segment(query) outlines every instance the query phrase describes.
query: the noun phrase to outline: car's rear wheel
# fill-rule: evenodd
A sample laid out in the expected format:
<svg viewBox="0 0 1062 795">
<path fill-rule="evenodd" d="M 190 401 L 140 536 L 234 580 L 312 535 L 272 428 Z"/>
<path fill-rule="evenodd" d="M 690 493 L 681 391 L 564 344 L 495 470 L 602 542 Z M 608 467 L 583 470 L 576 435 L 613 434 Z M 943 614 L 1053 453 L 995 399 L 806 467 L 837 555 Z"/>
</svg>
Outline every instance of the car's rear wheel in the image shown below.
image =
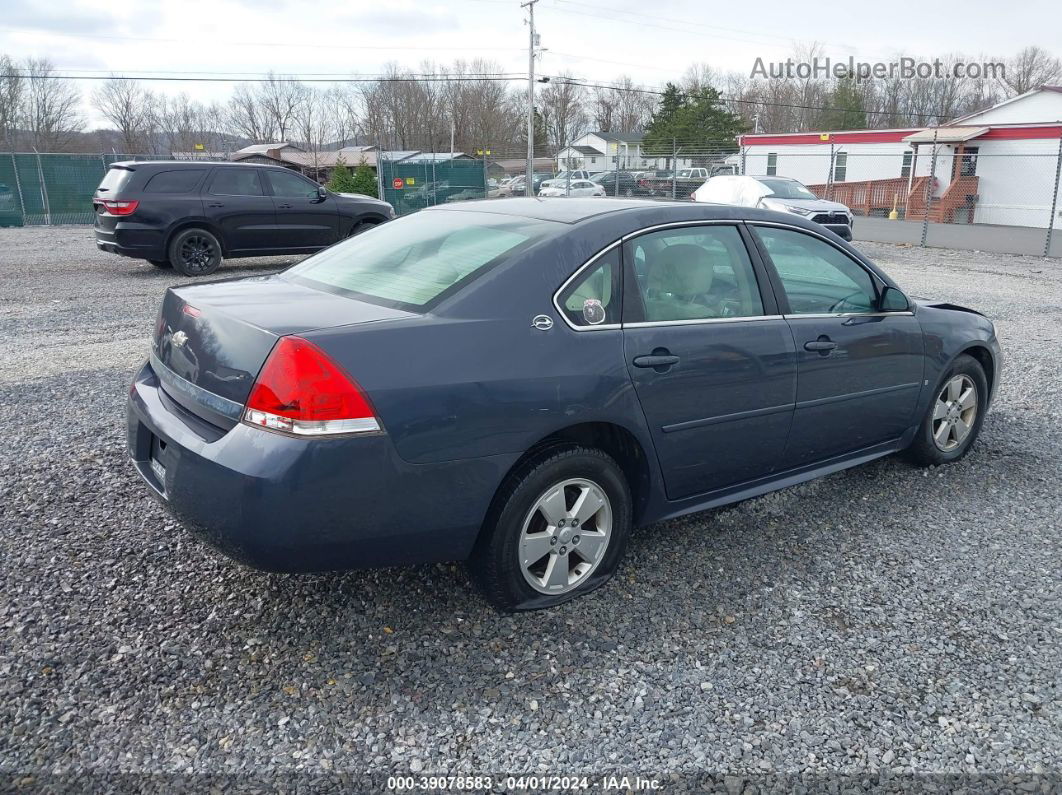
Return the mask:
<svg viewBox="0 0 1062 795">
<path fill-rule="evenodd" d="M 148 262 L 154 266 L 161 269 L 167 269 L 172 268 L 172 263 L 168 260 L 161 260 L 149 259 Z"/>
<path fill-rule="evenodd" d="M 170 261 L 175 269 L 183 275 L 193 277 L 209 275 L 218 269 L 222 260 L 222 251 L 220 243 L 214 235 L 205 229 L 191 228 L 179 232 L 172 240 L 169 247 Z"/>
<path fill-rule="evenodd" d="M 499 609 L 509 611 L 540 609 L 563 603 L 599 587 L 611 577 L 622 557 L 632 522 L 632 499 L 623 472 L 611 457 L 599 450 L 573 446 L 551 447 L 530 459 L 510 475 L 496 498 L 470 562 L 472 572 L 488 600 Z"/>
<path fill-rule="evenodd" d="M 908 451 L 908 457 L 917 464 L 924 466 L 945 464 L 958 460 L 967 454 L 978 437 L 983 421 L 989 393 L 987 379 L 980 363 L 970 355 L 960 355 L 939 383 L 914 441 Z"/>
</svg>

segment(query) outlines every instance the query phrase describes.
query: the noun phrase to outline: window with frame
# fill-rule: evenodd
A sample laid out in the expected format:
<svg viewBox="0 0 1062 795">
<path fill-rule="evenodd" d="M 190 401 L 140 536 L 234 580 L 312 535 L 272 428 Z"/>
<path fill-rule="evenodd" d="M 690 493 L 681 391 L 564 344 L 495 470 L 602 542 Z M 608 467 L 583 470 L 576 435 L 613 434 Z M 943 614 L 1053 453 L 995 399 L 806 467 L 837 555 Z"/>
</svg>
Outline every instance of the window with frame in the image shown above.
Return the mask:
<svg viewBox="0 0 1062 795">
<path fill-rule="evenodd" d="M 721 319 L 762 316 L 764 311 L 756 276 L 743 240 L 736 227 L 728 225 L 702 225 L 649 232 L 626 243 L 626 250 L 641 299 L 644 322 Z"/>
<path fill-rule="evenodd" d="M 618 324 L 621 318 L 620 259 L 620 247 L 616 246 L 604 254 L 563 291 L 557 300 L 567 318 L 574 326 L 585 327 Z"/>
<path fill-rule="evenodd" d="M 310 183 L 305 179 L 291 172 L 270 170 L 268 174 L 274 196 L 292 198 L 312 198 L 318 196 L 318 186 Z"/>
<path fill-rule="evenodd" d="M 209 192 L 215 195 L 242 196 L 265 196 L 261 182 L 258 169 L 243 167 L 220 168 L 214 175 Z"/>
<path fill-rule="evenodd" d="M 777 160 L 778 156 L 777 153 L 768 153 L 767 156 L 766 175 L 777 175 Z"/>
<path fill-rule="evenodd" d="M 835 156 L 833 179 L 834 182 L 843 182 L 846 180 L 847 166 L 847 152 L 837 152 Z"/>
<path fill-rule="evenodd" d="M 911 173 L 913 158 L 913 151 L 904 151 L 901 166 L 901 172 L 900 176 L 903 178 L 908 178 Z"/>
<path fill-rule="evenodd" d="M 976 175 L 976 166 L 979 147 L 967 147 L 960 158 L 959 173 L 959 177 L 971 177 Z"/>
<path fill-rule="evenodd" d="M 187 193 L 195 188 L 204 173 L 204 169 L 176 169 L 157 173 L 151 177 L 144 189 L 144 193 Z"/>
<path fill-rule="evenodd" d="M 820 238 L 794 230 L 776 227 L 756 226 L 756 231 L 764 245 L 779 276 L 788 301 L 791 314 L 821 314 L 864 313 L 876 311 L 878 294 L 874 278 L 865 268 L 843 252 Z"/>
</svg>

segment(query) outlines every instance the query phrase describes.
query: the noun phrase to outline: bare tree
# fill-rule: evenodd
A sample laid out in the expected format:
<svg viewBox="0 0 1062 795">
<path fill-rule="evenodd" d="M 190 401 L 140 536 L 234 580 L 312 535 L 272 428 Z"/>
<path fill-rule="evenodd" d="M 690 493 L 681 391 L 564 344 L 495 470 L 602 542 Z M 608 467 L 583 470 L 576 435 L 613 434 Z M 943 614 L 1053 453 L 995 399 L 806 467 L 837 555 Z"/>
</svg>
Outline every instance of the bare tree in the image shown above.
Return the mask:
<svg viewBox="0 0 1062 795">
<path fill-rule="evenodd" d="M 557 76 L 541 93 L 540 107 L 550 145 L 559 148 L 568 145 L 571 141 L 585 130 L 588 120 L 585 108 L 585 88 L 574 82 L 572 75 L 565 72 Z"/>
<path fill-rule="evenodd" d="M 24 84 L 19 75 L 17 66 L 8 56 L 4 55 L 0 57 L 0 141 L 9 148 L 14 148 L 14 134 L 18 124 L 22 105 Z"/>
<path fill-rule="evenodd" d="M 80 112 L 81 96 L 74 82 L 56 77 L 53 64 L 47 59 L 31 59 L 26 60 L 22 67 L 25 83 L 20 125 L 28 132 L 33 147 L 40 151 L 61 151 L 68 147 L 78 130 L 82 127 L 83 119 Z"/>
<path fill-rule="evenodd" d="M 92 94 L 92 104 L 120 133 L 123 153 L 141 153 L 154 152 L 157 146 L 156 133 L 160 126 L 160 99 L 152 92 L 142 87 L 135 81 L 112 78 L 101 84 Z"/>
<path fill-rule="evenodd" d="M 275 131 L 279 142 L 286 142 L 296 126 L 299 110 L 303 105 L 307 89 L 304 85 L 290 77 L 278 76 L 270 72 L 265 83 L 260 84 L 256 93 L 258 102 L 269 124 Z"/>
<path fill-rule="evenodd" d="M 1062 60 L 1054 56 L 1037 46 L 1030 46 L 1025 48 L 1014 57 L 1005 61 L 1005 75 L 999 79 L 1009 96 L 1019 95 L 1044 85 L 1059 82 L 1062 78 Z"/>
<path fill-rule="evenodd" d="M 227 129 L 232 135 L 248 139 L 255 143 L 276 142 L 276 131 L 271 122 L 271 118 L 260 105 L 256 94 L 249 84 L 241 83 L 236 86 L 226 108 L 225 123 Z"/>
</svg>

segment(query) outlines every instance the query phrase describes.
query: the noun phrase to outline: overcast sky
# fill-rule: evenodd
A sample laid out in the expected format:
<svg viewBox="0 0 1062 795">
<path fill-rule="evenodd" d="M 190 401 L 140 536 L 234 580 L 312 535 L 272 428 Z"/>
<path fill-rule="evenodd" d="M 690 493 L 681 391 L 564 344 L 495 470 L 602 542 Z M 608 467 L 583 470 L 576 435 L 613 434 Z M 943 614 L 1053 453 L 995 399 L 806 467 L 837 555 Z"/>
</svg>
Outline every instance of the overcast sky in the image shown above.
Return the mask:
<svg viewBox="0 0 1062 795">
<path fill-rule="evenodd" d="M 506 71 L 526 73 L 527 30 L 518 0 L 453 0 L 449 2 L 281 0 L 137 0 L 127 3 L 104 3 L 97 0 L 4 0 L 0 24 L 0 51 L 15 57 L 47 56 L 62 70 L 104 70 L 118 73 L 149 72 L 208 73 L 377 74 L 389 60 L 416 68 L 425 59 L 444 64 L 458 57 L 494 59 Z M 639 83 L 654 86 L 681 75 L 691 63 L 703 62 L 720 71 L 749 72 L 758 56 L 767 61 L 785 60 L 797 43 L 820 41 L 826 54 L 836 59 L 890 60 L 903 53 L 931 58 L 954 52 L 1007 56 L 1032 43 L 1062 55 L 1062 5 L 1056 0 L 1026 0 L 1009 12 L 996 0 L 969 0 L 962 4 L 812 4 L 790 0 L 763 0 L 753 3 L 665 0 L 541 0 L 536 7 L 536 23 L 546 49 L 538 68 L 547 75 L 565 70 L 588 80 L 610 80 L 626 72 Z M 225 98 L 231 84 L 153 83 L 154 88 L 171 92 L 185 91 L 204 100 Z"/>
</svg>

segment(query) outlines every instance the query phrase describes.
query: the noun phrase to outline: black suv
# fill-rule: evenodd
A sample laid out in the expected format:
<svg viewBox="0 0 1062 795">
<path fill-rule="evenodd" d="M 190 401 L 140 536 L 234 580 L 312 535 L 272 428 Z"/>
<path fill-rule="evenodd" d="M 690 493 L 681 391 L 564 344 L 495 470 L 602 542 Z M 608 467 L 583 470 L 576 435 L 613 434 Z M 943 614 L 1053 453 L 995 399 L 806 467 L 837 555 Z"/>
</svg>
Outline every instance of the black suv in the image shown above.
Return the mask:
<svg viewBox="0 0 1062 795">
<path fill-rule="evenodd" d="M 155 162 L 122 162 L 111 165 L 93 197 L 96 245 L 100 250 L 146 260 L 159 267 L 172 267 L 186 276 L 200 276 L 214 272 L 224 258 L 303 253 L 311 253 L 394 217 L 392 205 L 371 197 L 354 194 L 335 194 L 297 173 L 280 166 L 202 162 L 159 161 Z"/>
</svg>

